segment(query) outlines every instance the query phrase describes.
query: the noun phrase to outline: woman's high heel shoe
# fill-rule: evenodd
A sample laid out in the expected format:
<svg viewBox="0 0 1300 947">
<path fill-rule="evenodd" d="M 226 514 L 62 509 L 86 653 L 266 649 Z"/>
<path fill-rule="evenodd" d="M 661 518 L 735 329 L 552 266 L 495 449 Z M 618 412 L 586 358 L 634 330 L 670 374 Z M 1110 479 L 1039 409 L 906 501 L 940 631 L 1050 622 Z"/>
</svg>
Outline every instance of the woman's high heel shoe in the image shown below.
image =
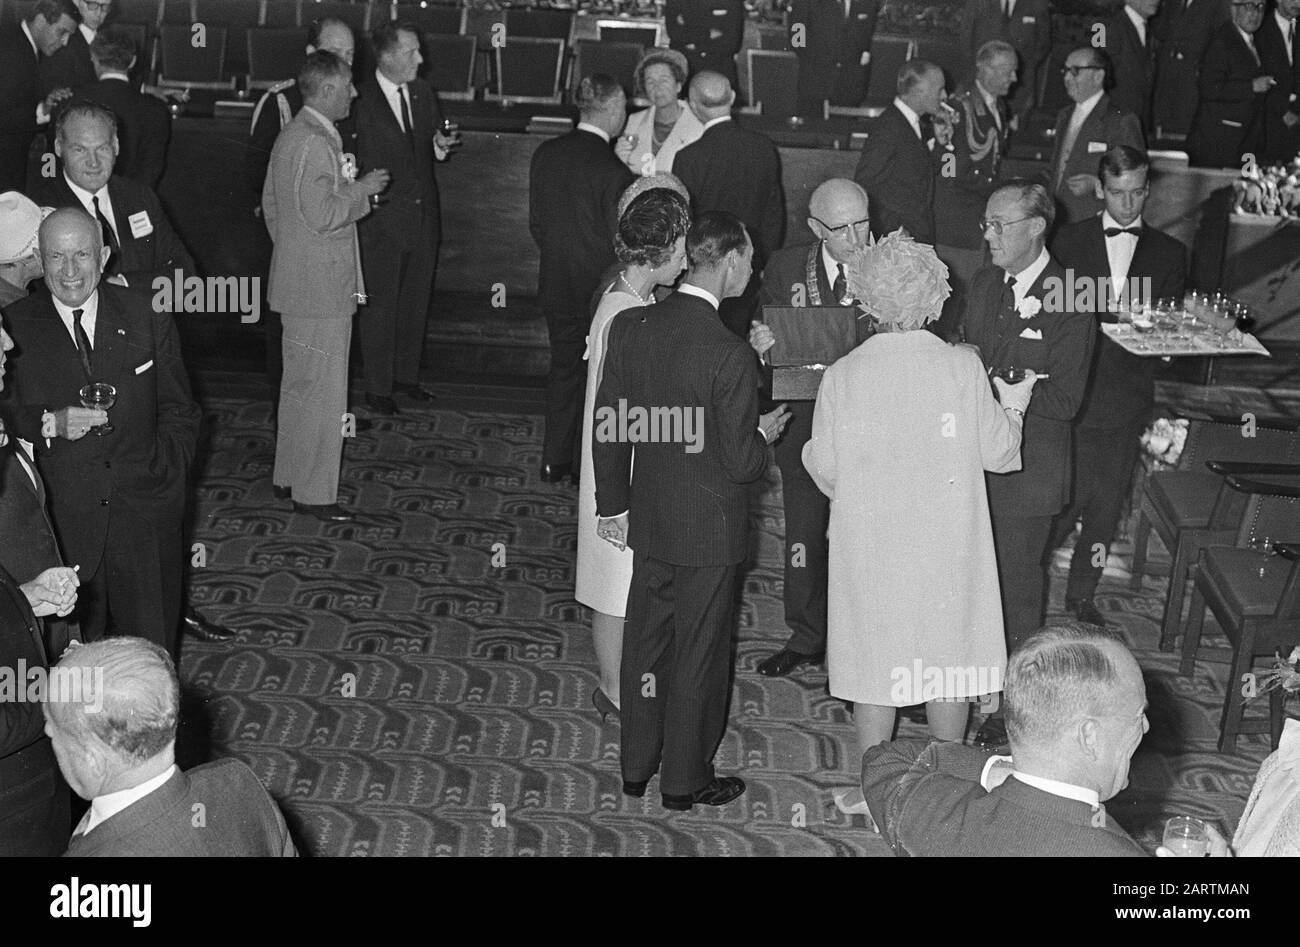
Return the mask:
<svg viewBox="0 0 1300 947">
<path fill-rule="evenodd" d="M 616 718 L 619 717 L 619 709 L 602 690 L 599 686 L 593 693 L 591 702 L 600 715 L 603 723 L 608 715 L 612 713 Z"/>
</svg>

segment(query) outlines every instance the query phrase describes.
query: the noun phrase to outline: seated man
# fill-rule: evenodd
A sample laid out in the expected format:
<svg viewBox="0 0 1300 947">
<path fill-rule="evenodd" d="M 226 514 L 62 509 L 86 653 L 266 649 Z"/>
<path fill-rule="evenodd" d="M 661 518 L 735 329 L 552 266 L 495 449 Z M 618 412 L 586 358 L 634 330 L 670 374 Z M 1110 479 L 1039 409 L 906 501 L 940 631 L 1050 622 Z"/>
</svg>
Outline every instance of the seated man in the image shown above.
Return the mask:
<svg viewBox="0 0 1300 947">
<path fill-rule="evenodd" d="M 1078 622 L 1044 628 L 1030 636 L 1009 658 L 1004 693 L 1011 757 L 959 744 L 902 740 L 877 745 L 863 755 L 863 792 L 881 833 L 896 854 L 962 856 L 1144 856 L 1145 852 L 1107 813 L 1102 803 L 1127 786 L 1131 758 L 1148 728 L 1146 694 L 1140 667 L 1123 644 L 1104 630 Z M 1210 825 L 1211 855 L 1229 855 L 1225 840 Z"/>
<path fill-rule="evenodd" d="M 67 687 L 45 703 L 45 731 L 52 742 L 60 770 L 74 791 L 92 804 L 75 831 L 65 854 L 71 856 L 296 856 L 282 815 L 255 775 L 244 763 L 227 758 L 182 772 L 175 766 L 174 751 L 179 711 L 179 683 L 171 659 L 162 648 L 142 638 L 114 637 L 71 649 L 57 665 L 67 681 L 77 675 L 79 687 Z"/>
</svg>

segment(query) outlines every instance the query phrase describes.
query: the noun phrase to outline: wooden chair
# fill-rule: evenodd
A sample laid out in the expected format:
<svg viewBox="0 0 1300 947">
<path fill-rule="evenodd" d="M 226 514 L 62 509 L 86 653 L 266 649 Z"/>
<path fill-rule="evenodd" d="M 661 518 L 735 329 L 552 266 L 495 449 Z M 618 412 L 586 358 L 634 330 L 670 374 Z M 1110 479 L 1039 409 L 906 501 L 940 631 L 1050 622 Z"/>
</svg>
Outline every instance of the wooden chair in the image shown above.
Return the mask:
<svg viewBox="0 0 1300 947">
<path fill-rule="evenodd" d="M 1221 752 L 1236 752 L 1238 734 L 1269 732 L 1275 749 L 1282 731 L 1282 701 L 1280 691 L 1271 692 L 1268 720 L 1243 720 L 1244 703 L 1252 694 L 1254 660 L 1288 652 L 1300 639 L 1300 545 L 1275 540 L 1300 537 L 1300 478 L 1295 473 L 1276 481 L 1235 474 L 1224 477 L 1225 489 L 1215 507 L 1212 523 L 1231 517 L 1229 492 L 1247 502 L 1233 545 L 1203 547 L 1193 571 L 1193 591 L 1179 671 L 1186 676 L 1192 672 L 1200 643 L 1206 609 L 1211 609 L 1232 646 L 1219 746 Z"/>
<path fill-rule="evenodd" d="M 1146 565 L 1149 536 L 1153 528 L 1171 554 L 1170 580 L 1162 622 L 1160 649 L 1171 650 L 1181 625 L 1187 573 L 1201 547 L 1232 542 L 1238 520 L 1225 513 L 1224 524 L 1212 533 L 1207 531 L 1224 476 L 1205 466 L 1207 461 L 1238 462 L 1251 464 L 1286 463 L 1296 459 L 1297 436 L 1294 432 L 1258 427 L 1249 438 L 1240 423 L 1193 421 L 1176 469 L 1156 472 L 1147 479 L 1136 525 L 1130 589 L 1139 590 Z M 1244 498 L 1230 497 L 1237 506 L 1229 513 L 1239 516 L 1245 505 Z"/>
</svg>

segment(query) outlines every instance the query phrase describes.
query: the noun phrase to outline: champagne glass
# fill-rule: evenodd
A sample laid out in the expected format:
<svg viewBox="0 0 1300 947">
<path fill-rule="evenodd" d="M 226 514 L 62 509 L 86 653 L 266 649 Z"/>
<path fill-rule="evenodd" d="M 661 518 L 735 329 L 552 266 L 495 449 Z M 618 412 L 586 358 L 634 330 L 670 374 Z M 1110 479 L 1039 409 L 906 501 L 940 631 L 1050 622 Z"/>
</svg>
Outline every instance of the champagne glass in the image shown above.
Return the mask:
<svg viewBox="0 0 1300 947">
<path fill-rule="evenodd" d="M 1199 819 L 1183 816 L 1176 816 L 1167 821 L 1163 837 L 1163 846 L 1177 857 L 1207 857 L 1210 850 L 1210 839 L 1206 823 Z"/>
<path fill-rule="evenodd" d="M 110 384 L 99 382 L 93 382 L 81 388 L 79 393 L 82 406 L 88 409 L 102 409 L 106 411 L 114 405 L 116 400 L 116 388 Z M 115 429 L 109 422 L 105 424 L 91 428 L 91 432 L 99 436 L 110 433 Z"/>
</svg>

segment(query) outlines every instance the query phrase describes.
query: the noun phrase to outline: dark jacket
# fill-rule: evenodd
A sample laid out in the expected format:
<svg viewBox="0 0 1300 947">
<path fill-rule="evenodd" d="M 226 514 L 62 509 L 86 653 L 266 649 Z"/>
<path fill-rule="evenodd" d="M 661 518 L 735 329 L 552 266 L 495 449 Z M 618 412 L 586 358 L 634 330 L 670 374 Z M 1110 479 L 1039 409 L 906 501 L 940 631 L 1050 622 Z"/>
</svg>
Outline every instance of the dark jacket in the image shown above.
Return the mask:
<svg viewBox="0 0 1300 947">
<path fill-rule="evenodd" d="M 934 188 L 933 155 L 897 106 L 892 104 L 868 126 L 868 137 L 854 174 L 854 180 L 868 192 L 871 210 L 871 232 L 878 239 L 902 226 L 919 243 L 934 244 Z"/>
<path fill-rule="evenodd" d="M 1264 154 L 1270 160 L 1285 161 L 1295 157 L 1300 150 L 1300 124 L 1287 127 L 1283 119 L 1288 112 L 1295 116 L 1300 116 L 1300 35 L 1296 39 L 1293 60 L 1288 62 L 1284 37 L 1274 14 L 1270 10 L 1254 37 L 1264 71 L 1276 80 L 1276 84 L 1265 94 L 1264 109 Z M 1300 22 L 1296 30 L 1300 34 Z"/>
<path fill-rule="evenodd" d="M 119 154 L 114 167 L 114 174 L 127 178 L 156 192 L 163 175 L 171 132 L 171 117 L 167 106 L 154 96 L 139 92 L 130 81 L 113 78 L 95 80 L 77 89 L 77 97 L 96 102 L 112 110 L 118 121 Z"/>
<path fill-rule="evenodd" d="M 870 49 L 881 5 L 880 0 L 853 0 L 847 14 L 842 0 L 793 0 L 789 22 L 804 25 L 804 43 L 794 49 L 799 58 L 798 98 L 801 112 L 814 112 L 820 117 L 820 102 L 828 99 L 832 105 L 855 107 L 861 104 L 866 95 L 868 67 L 862 64 L 862 55 Z"/>
<path fill-rule="evenodd" d="M 1216 27 L 1230 20 L 1228 0 L 1194 0 L 1189 6 L 1179 0 L 1164 0 L 1151 23 L 1156 32 L 1159 48 L 1153 104 L 1153 120 L 1163 133 L 1188 134 L 1198 103 L 1198 76 L 1205 50 Z"/>
<path fill-rule="evenodd" d="M 947 148 L 936 147 L 933 156 L 935 164 L 934 213 L 935 243 L 959 248 L 980 250 L 984 247 L 983 234 L 978 225 L 984 214 L 988 198 L 995 189 L 1006 147 L 1010 117 L 1004 101 L 999 100 L 997 106 L 1002 120 L 1000 126 L 980 91 L 972 85 L 949 100 L 949 104 L 960 111 L 961 119 L 954 129 L 952 141 Z"/>
<path fill-rule="evenodd" d="M 67 43 L 52 56 L 41 58 L 39 73 L 43 96 L 56 89 L 65 88 L 75 91 L 96 81 L 96 74 L 88 42 L 78 26 L 69 37 Z"/>
<path fill-rule="evenodd" d="M 1242 167 L 1244 154 L 1252 153 L 1259 157 L 1264 143 L 1264 112 L 1265 94 L 1253 91 L 1253 80 L 1266 73 L 1233 23 L 1225 23 L 1215 31 L 1205 51 L 1199 74 L 1199 102 L 1186 144 L 1190 165 L 1215 168 Z"/>
<path fill-rule="evenodd" d="M 19 25 L 0 25 L 0 191 L 11 190 L 25 191 L 28 152 L 39 127 L 37 121 L 37 108 L 42 100 L 38 71 L 38 55 Z"/>
<path fill-rule="evenodd" d="M 1062 219 L 1067 222 L 1079 220 L 1099 214 L 1105 204 L 1091 189 L 1081 195 L 1074 195 L 1068 188 L 1068 179 L 1079 174 L 1098 175 L 1100 158 L 1105 152 L 1118 145 L 1127 145 L 1145 153 L 1146 145 L 1140 122 L 1134 114 L 1117 109 L 1104 92 L 1084 121 L 1069 155 L 1062 168 L 1064 143 L 1076 104 L 1063 107 L 1057 114 L 1051 170 L 1051 181 L 1057 200 L 1065 212 Z"/>
<path fill-rule="evenodd" d="M 1152 103 L 1158 42 L 1152 22 L 1147 23 L 1145 45 L 1141 40 L 1137 30 L 1122 4 L 1119 9 L 1105 21 L 1105 48 L 1113 65 L 1113 86 L 1109 91 L 1111 103 L 1115 108 L 1132 113 L 1139 118 L 1145 131 L 1152 132 Z"/>
<path fill-rule="evenodd" d="M 258 101 L 254 111 L 250 129 L 250 138 L 246 148 L 245 173 L 249 189 L 256 195 L 259 205 L 269 165 L 271 153 L 278 135 L 302 107 L 302 95 L 294 80 L 284 80 L 269 88 Z M 282 115 L 282 107 L 288 112 L 288 116 Z"/>
</svg>

